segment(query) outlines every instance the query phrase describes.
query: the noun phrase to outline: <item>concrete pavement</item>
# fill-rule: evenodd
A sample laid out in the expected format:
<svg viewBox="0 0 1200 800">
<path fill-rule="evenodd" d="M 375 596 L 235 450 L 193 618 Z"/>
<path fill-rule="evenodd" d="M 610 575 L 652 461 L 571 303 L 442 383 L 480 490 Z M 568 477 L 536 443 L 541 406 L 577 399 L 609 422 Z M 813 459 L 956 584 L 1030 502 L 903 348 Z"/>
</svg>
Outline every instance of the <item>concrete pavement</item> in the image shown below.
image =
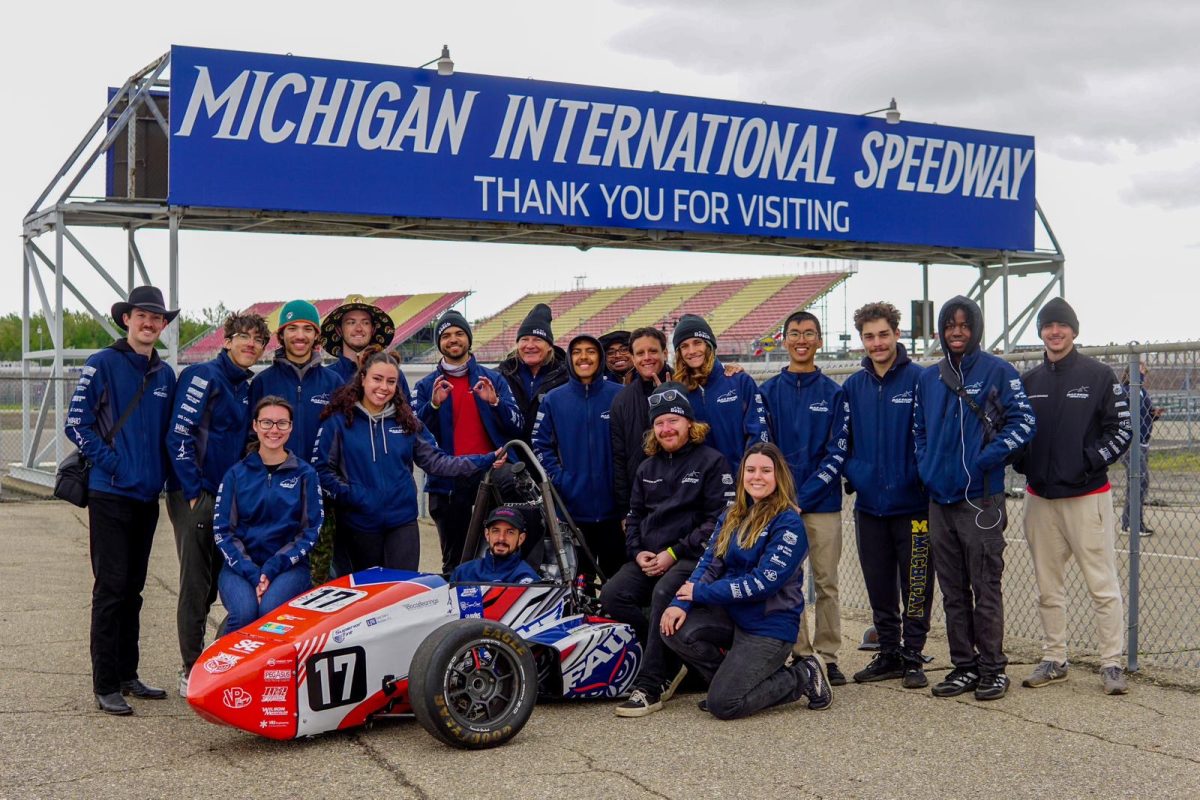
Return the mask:
<svg viewBox="0 0 1200 800">
<path fill-rule="evenodd" d="M 1010 642 L 1014 687 L 1007 698 L 991 703 L 931 697 L 927 691 L 905 691 L 895 682 L 840 688 L 831 709 L 817 714 L 797 703 L 738 722 L 719 722 L 695 708 L 700 695 L 681 695 L 662 712 L 640 720 L 616 719 L 609 703 L 543 705 L 515 741 L 498 749 L 470 754 L 441 746 L 411 720 L 386 721 L 370 729 L 281 744 L 201 721 L 174 692 L 167 701 L 140 701 L 132 718 L 110 718 L 93 709 L 87 652 L 90 584 L 85 512 L 58 502 L 3 502 L 0 513 L 0 798 L 192 798 L 384 796 L 402 798 L 547 797 L 596 798 L 693 797 L 834 798 L 1021 796 L 1200 797 L 1200 695 L 1186 687 L 1195 675 L 1157 673 L 1175 684 L 1165 687 L 1135 676 L 1127 697 L 1104 697 L 1094 670 L 1076 665 L 1068 683 L 1034 691 L 1018 687 L 1037 657 L 1030 643 Z M 174 618 L 177 565 L 171 533 L 164 511 L 150 567 L 142 619 L 142 677 L 173 689 L 178 659 Z M 852 648 L 866 618 L 847 613 L 842 668 L 850 674 L 869 658 Z M 934 634 L 931 679 L 948 669 L 944 639 Z M 435 557 L 434 539 L 425 531 L 426 562 Z"/>
</svg>

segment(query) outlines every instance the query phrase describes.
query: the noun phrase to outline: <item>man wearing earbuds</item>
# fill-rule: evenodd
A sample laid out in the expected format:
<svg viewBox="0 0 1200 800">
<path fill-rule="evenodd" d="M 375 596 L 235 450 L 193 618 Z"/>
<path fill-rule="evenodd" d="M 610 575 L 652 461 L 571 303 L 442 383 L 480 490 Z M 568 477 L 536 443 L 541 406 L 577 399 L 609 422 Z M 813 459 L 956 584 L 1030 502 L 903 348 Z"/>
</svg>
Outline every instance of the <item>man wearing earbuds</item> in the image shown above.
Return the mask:
<svg viewBox="0 0 1200 800">
<path fill-rule="evenodd" d="M 944 359 L 922 373 L 917 383 L 913 427 L 919 475 L 929 493 L 929 531 L 937 580 L 941 587 L 953 670 L 930 690 L 935 697 L 951 697 L 973 690 L 978 701 L 1003 698 L 1009 686 L 1003 642 L 1004 629 L 1001 585 L 1006 517 L 1003 467 L 1033 439 L 1037 424 L 1018 373 L 1008 362 L 981 350 L 983 315 L 976 302 L 958 295 L 943 305 L 937 321 Z"/>
</svg>

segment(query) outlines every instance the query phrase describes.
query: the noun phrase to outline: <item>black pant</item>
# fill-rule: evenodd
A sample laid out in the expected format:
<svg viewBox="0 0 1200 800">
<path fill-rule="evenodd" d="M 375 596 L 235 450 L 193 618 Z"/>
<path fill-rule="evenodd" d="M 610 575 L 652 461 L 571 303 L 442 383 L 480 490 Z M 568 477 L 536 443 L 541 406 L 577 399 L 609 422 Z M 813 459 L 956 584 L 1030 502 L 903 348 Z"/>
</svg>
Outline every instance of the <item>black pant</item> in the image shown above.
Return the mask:
<svg viewBox="0 0 1200 800">
<path fill-rule="evenodd" d="M 217 581 L 224 562 L 213 536 L 213 514 L 215 497 L 207 492 L 202 492 L 193 508 L 180 490 L 168 493 L 167 509 L 173 528 L 180 566 L 179 591 L 177 606 L 177 632 L 183 669 L 188 673 L 203 650 L 208 615 L 217 597 Z"/>
<path fill-rule="evenodd" d="M 346 543 L 353 572 L 378 566 L 390 569 L 417 570 L 420 556 L 419 524 L 414 521 L 380 532 L 363 532 L 352 529 L 342 521 L 338 526 L 339 535 Z"/>
<path fill-rule="evenodd" d="M 856 510 L 855 515 L 858 551 L 881 651 L 890 654 L 903 649 L 908 656 L 918 656 L 924 648 L 930 624 L 931 600 L 935 581 L 930 542 L 928 512 L 881 517 Z"/>
<path fill-rule="evenodd" d="M 667 646 L 690 665 L 694 666 L 709 685 L 706 702 L 709 712 L 721 719 L 743 718 L 772 705 L 799 699 L 809 683 L 798 676 L 804 673 L 783 666 L 794 642 L 749 634 L 737 627 L 722 608 L 693 605 L 680 629 L 665 640 Z"/>
<path fill-rule="evenodd" d="M 938 582 L 941 586 L 951 660 L 956 668 L 976 668 L 983 674 L 1002 673 L 1006 668 L 1007 658 L 1003 650 L 1004 626 L 1001 582 L 1004 566 L 1004 531 L 1008 522 L 1004 494 L 1000 493 L 981 500 L 943 505 L 931 501 L 929 511 L 930 533 Z"/>
<path fill-rule="evenodd" d="M 664 683 L 678 672 L 682 663 L 672 650 L 667 648 L 659 631 L 660 617 L 678 590 L 694 571 L 697 561 L 684 558 L 659 577 L 648 577 L 635 562 L 627 562 L 608 581 L 601 590 L 600 600 L 603 613 L 611 619 L 628 624 L 634 629 L 643 647 L 643 664 L 635 684 L 639 688 L 657 692 Z M 648 602 L 650 606 L 649 620 L 643 610 Z"/>
<path fill-rule="evenodd" d="M 448 574 L 463 561 L 463 551 L 479 484 L 482 478 L 465 479 L 456 480 L 453 491 L 449 494 L 429 494 L 428 501 L 429 515 L 434 521 L 437 528 L 442 552 L 442 572 Z M 467 554 L 472 559 L 475 554 Z"/>
<path fill-rule="evenodd" d="M 589 550 L 599 563 L 599 567 L 606 577 L 612 578 L 627 561 L 624 533 L 618 519 L 587 523 L 577 523 Z"/>
<path fill-rule="evenodd" d="M 91 492 L 88 505 L 90 552 L 94 579 L 90 635 L 94 693 L 107 694 L 118 691 L 120 682 L 138 678 L 140 615 L 142 596 L 159 509 L 158 501 L 144 502 L 112 494 Z"/>
</svg>

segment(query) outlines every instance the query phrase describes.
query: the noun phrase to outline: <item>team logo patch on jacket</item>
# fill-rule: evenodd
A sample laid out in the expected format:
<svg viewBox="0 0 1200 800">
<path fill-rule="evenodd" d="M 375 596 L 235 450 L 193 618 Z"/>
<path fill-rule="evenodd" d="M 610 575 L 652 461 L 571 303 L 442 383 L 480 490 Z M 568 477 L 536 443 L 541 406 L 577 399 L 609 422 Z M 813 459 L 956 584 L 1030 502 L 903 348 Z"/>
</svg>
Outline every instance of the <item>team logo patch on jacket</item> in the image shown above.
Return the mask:
<svg viewBox="0 0 1200 800">
<path fill-rule="evenodd" d="M 685 484 L 690 483 L 697 484 L 701 482 L 701 474 L 699 471 L 693 470 L 683 477 L 680 484 Z"/>
<path fill-rule="evenodd" d="M 735 402 L 739 399 L 736 390 L 729 390 L 718 397 L 716 402 L 721 404 Z"/>
<path fill-rule="evenodd" d="M 1070 390 L 1066 393 L 1065 397 L 1072 399 L 1088 399 L 1090 396 L 1090 386 L 1085 385 Z"/>
</svg>

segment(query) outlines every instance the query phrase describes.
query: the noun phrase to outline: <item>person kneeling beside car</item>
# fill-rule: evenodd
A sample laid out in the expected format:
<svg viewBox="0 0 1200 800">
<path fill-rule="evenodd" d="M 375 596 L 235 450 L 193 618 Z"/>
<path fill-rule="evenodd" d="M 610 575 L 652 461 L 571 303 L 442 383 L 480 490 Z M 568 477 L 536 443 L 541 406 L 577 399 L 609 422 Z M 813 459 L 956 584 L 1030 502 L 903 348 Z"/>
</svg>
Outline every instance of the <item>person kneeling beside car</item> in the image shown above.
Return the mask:
<svg viewBox="0 0 1200 800">
<path fill-rule="evenodd" d="M 523 516 L 519 510 L 505 506 L 500 506 L 492 511 L 485 521 L 484 526 L 488 550 L 483 557 L 460 564 L 451 575 L 451 582 L 506 583 L 526 584 L 538 581 L 539 577 L 536 572 L 524 559 L 521 553 L 521 546 L 526 536 L 526 524 Z"/>
</svg>

